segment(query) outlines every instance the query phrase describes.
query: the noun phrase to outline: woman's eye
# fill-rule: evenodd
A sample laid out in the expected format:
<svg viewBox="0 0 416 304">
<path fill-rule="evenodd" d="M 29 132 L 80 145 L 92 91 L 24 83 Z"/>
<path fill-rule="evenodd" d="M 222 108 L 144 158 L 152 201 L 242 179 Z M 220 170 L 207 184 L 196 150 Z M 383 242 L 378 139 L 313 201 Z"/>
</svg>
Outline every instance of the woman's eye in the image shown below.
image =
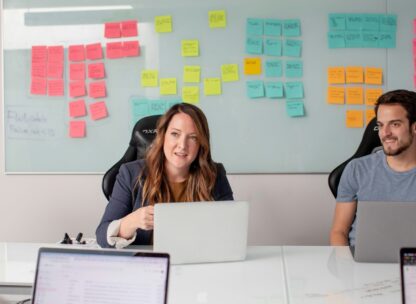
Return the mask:
<svg viewBox="0 0 416 304">
<path fill-rule="evenodd" d="M 195 136 L 191 136 L 190 139 L 195 142 L 197 142 L 197 137 Z"/>
<path fill-rule="evenodd" d="M 179 134 L 176 132 L 171 132 L 171 134 L 173 137 L 177 137 Z"/>
</svg>

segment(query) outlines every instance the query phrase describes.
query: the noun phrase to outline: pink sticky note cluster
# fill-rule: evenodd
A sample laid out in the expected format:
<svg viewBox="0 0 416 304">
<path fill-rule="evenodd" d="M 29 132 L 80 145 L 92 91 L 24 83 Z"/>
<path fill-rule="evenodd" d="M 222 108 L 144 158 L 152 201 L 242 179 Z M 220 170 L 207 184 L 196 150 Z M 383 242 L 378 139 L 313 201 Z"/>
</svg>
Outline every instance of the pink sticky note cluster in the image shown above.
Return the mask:
<svg viewBox="0 0 416 304">
<path fill-rule="evenodd" d="M 138 25 L 136 20 L 125 20 L 127 21 L 115 22 L 111 22 L 105 23 L 105 27 L 104 34 L 105 38 L 111 38 L 132 37 L 136 37 L 138 34 Z"/>
<path fill-rule="evenodd" d="M 140 46 L 139 41 L 135 40 L 136 41 L 124 41 L 110 42 L 106 43 L 106 58 L 111 59 L 118 59 L 126 57 L 135 57 L 140 55 Z M 136 20 L 125 20 L 127 21 L 105 23 L 104 34 L 105 38 L 111 38 L 134 37 L 138 36 L 138 24 Z"/>
</svg>

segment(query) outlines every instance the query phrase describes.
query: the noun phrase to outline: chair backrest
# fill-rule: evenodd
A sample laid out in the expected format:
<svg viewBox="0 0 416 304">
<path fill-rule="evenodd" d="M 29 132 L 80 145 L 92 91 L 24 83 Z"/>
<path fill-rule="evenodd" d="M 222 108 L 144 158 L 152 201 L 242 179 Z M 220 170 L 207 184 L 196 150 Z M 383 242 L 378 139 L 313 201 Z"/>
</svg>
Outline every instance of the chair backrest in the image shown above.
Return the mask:
<svg viewBox="0 0 416 304">
<path fill-rule="evenodd" d="M 154 139 L 156 135 L 156 128 L 157 122 L 161 115 L 154 115 L 152 116 L 148 116 L 141 119 L 134 126 L 128 148 L 121 159 L 110 168 L 104 175 L 102 181 L 102 189 L 107 200 L 110 198 L 120 166 L 124 163 L 132 161 L 139 159 L 144 158 L 146 151 Z"/>
<path fill-rule="evenodd" d="M 374 117 L 367 126 L 364 133 L 360 144 L 356 152 L 348 159 L 335 168 L 329 175 L 328 180 L 329 188 L 336 199 L 337 194 L 338 186 L 342 173 L 345 167 L 352 159 L 364 156 L 370 154 L 377 147 L 381 146 L 381 142 L 378 135 L 378 130 L 377 121 Z"/>
</svg>

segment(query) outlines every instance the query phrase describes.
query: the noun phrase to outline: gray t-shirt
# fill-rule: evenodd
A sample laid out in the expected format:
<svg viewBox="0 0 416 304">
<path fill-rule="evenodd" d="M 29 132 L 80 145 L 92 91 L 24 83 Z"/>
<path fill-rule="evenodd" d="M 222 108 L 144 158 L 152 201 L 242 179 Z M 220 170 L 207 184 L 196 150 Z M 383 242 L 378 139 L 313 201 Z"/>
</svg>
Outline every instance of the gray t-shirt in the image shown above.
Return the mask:
<svg viewBox="0 0 416 304">
<path fill-rule="evenodd" d="M 344 170 L 338 187 L 337 202 L 348 202 L 357 201 L 361 203 L 364 201 L 399 201 L 416 202 L 416 168 L 403 172 L 395 172 L 388 166 L 385 153 L 381 150 L 360 158 L 355 159 L 348 163 Z M 355 245 L 355 228 L 356 224 L 354 219 L 349 235 L 350 245 Z"/>
</svg>

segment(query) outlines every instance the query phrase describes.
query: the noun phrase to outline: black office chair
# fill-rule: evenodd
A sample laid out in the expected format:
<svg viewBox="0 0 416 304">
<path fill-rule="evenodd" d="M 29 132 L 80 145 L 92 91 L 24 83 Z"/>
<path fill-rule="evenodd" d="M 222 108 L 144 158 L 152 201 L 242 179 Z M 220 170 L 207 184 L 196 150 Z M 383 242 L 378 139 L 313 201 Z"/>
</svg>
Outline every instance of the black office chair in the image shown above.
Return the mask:
<svg viewBox="0 0 416 304">
<path fill-rule="evenodd" d="M 335 168 L 328 176 L 328 181 L 329 187 L 331 191 L 335 198 L 337 197 L 338 184 L 339 184 L 342 173 L 345 167 L 352 159 L 364 156 L 372 153 L 375 148 L 381 146 L 381 142 L 378 135 L 378 128 L 376 118 L 373 118 L 367 126 L 364 133 L 360 144 L 356 152 L 348 159 Z"/>
<path fill-rule="evenodd" d="M 120 166 L 124 163 L 144 158 L 146 151 L 154 139 L 156 135 L 156 128 L 157 122 L 161 115 L 154 115 L 152 116 L 148 116 L 141 119 L 134 126 L 128 148 L 122 158 L 107 171 L 104 175 L 102 181 L 102 189 L 105 196 L 108 201 L 111 194 L 115 183 L 116 177 L 119 171 Z"/>
</svg>

